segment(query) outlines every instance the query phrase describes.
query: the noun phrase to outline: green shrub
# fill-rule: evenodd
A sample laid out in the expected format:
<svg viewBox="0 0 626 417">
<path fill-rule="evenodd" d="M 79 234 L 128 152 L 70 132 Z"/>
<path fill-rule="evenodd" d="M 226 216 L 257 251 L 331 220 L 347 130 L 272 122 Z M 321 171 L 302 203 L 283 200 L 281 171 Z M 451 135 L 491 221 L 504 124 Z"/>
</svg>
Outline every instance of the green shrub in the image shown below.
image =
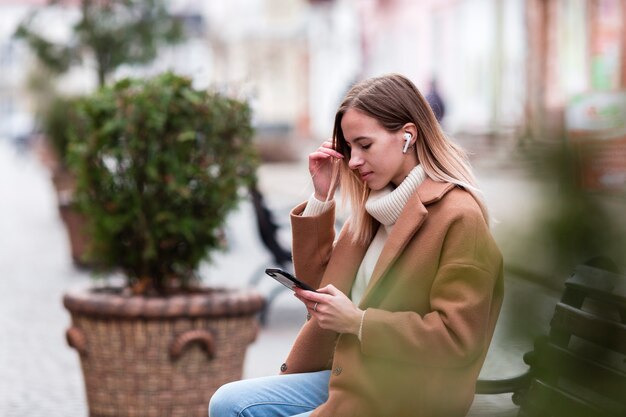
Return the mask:
<svg viewBox="0 0 626 417">
<path fill-rule="evenodd" d="M 121 269 L 136 292 L 155 291 L 162 294 L 189 287 L 199 263 L 210 256 L 210 252 L 222 245 L 220 233 L 227 215 L 238 203 L 241 188 L 254 181 L 257 160 L 252 143 L 251 112 L 248 103 L 225 97 L 217 93 L 195 90 L 188 79 L 168 73 L 149 80 L 125 79 L 82 100 L 79 107 L 81 120 L 73 126 L 70 147 L 70 161 L 77 176 L 76 202 L 78 210 L 86 216 L 91 237 L 90 257 L 106 267 Z"/>
<path fill-rule="evenodd" d="M 75 97 L 68 97 L 56 96 L 43 111 L 42 118 L 42 131 L 46 134 L 46 138 L 59 159 L 62 166 L 66 166 L 67 162 L 67 157 L 69 137 L 73 129 L 79 121 L 80 116 L 77 111 L 77 106 L 80 99 Z"/>
</svg>

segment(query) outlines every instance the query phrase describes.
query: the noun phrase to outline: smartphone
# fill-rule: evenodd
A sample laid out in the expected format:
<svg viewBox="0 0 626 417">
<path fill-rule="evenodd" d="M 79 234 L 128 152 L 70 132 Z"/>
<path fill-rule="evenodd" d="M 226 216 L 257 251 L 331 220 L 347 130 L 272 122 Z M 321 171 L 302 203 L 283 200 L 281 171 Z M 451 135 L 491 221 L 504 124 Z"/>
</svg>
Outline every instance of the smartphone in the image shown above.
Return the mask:
<svg viewBox="0 0 626 417">
<path fill-rule="evenodd" d="M 280 269 L 274 268 L 266 268 L 265 273 L 293 291 L 297 287 L 310 291 L 317 292 L 314 288 L 302 282 L 295 277 L 289 273 Z"/>
</svg>

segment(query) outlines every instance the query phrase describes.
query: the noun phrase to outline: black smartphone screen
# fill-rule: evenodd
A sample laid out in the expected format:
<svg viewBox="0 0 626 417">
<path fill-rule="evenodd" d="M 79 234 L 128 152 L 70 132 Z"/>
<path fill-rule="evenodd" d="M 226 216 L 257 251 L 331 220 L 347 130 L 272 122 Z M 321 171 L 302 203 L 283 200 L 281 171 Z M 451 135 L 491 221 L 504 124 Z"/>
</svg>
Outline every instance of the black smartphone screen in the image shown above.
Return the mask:
<svg viewBox="0 0 626 417">
<path fill-rule="evenodd" d="M 266 268 L 265 273 L 293 291 L 295 286 L 307 290 L 316 292 L 316 290 L 308 285 L 302 282 L 295 277 L 289 273 L 280 269 L 274 268 Z"/>
</svg>

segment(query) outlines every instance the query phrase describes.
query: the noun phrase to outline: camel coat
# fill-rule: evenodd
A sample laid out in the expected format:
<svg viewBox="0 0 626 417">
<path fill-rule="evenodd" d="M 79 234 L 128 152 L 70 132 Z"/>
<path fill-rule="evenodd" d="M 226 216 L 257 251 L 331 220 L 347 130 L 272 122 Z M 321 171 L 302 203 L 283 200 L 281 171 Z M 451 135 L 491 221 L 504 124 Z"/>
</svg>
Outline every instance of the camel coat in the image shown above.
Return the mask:
<svg viewBox="0 0 626 417">
<path fill-rule="evenodd" d="M 473 400 L 476 381 L 490 343 L 502 301 L 503 291 L 503 267 L 501 254 L 492 237 L 478 205 L 469 193 L 454 185 L 426 179 L 409 200 L 388 237 L 359 307 L 366 311 L 362 329 L 362 342 L 353 334 L 341 334 L 321 329 L 313 317 L 305 323 L 281 369 L 281 373 L 299 373 L 331 369 L 328 400 L 314 411 L 313 416 L 332 417 L 451 417 L 465 416 Z M 348 295 L 368 245 L 354 245 L 344 227 L 335 243 L 333 210 L 315 217 L 301 217 L 306 202 L 292 211 L 294 265 L 296 276 L 316 288 L 331 284 Z"/>
</svg>

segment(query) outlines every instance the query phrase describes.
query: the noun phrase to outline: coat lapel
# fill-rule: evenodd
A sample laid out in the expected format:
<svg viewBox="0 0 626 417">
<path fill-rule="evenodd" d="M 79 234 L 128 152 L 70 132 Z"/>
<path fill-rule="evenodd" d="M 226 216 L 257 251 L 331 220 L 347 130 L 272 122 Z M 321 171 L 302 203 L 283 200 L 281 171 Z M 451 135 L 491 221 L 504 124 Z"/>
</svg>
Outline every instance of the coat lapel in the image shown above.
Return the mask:
<svg viewBox="0 0 626 417">
<path fill-rule="evenodd" d="M 333 250 L 333 255 L 327 267 L 320 285 L 322 287 L 331 283 L 345 294 L 349 295 L 361 261 L 365 255 L 369 244 L 353 242 L 350 235 L 347 231 L 348 227 L 344 226 Z"/>
<path fill-rule="evenodd" d="M 428 178 L 418 187 L 416 192 L 410 197 L 395 224 L 384 246 L 373 272 L 372 276 L 360 305 L 361 306 L 367 305 L 374 289 L 385 276 L 393 264 L 401 254 L 408 243 L 420 228 L 429 214 L 425 206 L 439 200 L 450 190 L 454 188 L 454 184 L 434 181 Z"/>
</svg>

